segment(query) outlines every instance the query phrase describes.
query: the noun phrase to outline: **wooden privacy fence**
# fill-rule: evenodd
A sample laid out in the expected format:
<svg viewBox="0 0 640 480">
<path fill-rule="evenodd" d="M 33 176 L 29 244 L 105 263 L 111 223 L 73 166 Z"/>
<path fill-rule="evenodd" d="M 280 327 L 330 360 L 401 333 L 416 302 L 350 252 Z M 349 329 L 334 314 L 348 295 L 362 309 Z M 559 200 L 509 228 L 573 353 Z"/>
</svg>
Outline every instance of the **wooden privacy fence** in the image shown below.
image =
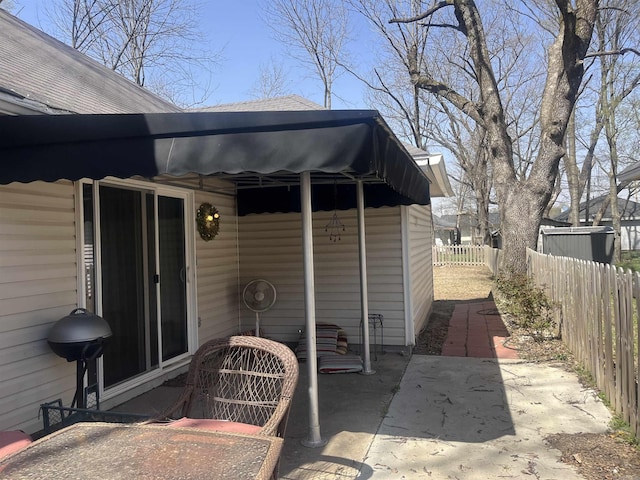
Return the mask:
<svg viewBox="0 0 640 480">
<path fill-rule="evenodd" d="M 577 360 L 590 372 L 599 390 L 605 394 L 614 409 L 630 426 L 635 436 L 640 438 L 640 416 L 639 405 L 640 391 L 638 376 L 640 333 L 638 329 L 638 313 L 640 309 L 640 275 L 600 263 L 541 254 L 529 249 L 527 255 L 528 273 L 536 285 L 541 287 L 558 308 L 556 314 L 563 340 L 575 355 Z"/>
<path fill-rule="evenodd" d="M 498 255 L 499 250 L 488 246 L 466 245 L 459 245 L 455 246 L 432 246 L 432 257 L 434 266 L 453 266 L 458 265 L 462 266 L 487 265 L 493 273 L 497 273 Z"/>
</svg>

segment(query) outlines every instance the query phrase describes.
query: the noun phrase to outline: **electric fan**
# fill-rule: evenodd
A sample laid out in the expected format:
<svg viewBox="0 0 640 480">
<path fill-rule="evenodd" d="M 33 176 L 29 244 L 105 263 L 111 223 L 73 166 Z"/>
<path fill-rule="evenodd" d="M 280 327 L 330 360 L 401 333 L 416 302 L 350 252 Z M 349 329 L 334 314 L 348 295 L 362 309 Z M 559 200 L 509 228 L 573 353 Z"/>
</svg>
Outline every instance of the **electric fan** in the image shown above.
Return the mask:
<svg viewBox="0 0 640 480">
<path fill-rule="evenodd" d="M 264 312 L 271 308 L 274 304 L 276 299 L 276 290 L 273 284 L 266 280 L 262 279 L 257 279 L 249 282 L 245 287 L 243 291 L 243 301 L 248 308 L 256 313 L 256 322 L 255 335 L 260 336 L 259 329 L 260 317 L 260 313 Z"/>
</svg>

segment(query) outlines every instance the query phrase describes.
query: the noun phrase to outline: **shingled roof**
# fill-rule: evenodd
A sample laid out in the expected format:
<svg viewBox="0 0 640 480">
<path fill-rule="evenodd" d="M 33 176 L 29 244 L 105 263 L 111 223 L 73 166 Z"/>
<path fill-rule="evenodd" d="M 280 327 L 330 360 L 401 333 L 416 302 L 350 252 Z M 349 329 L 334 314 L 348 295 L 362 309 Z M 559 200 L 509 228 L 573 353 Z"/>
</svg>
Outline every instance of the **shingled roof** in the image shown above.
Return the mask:
<svg viewBox="0 0 640 480">
<path fill-rule="evenodd" d="M 210 112 L 258 111 L 293 111 L 316 110 L 323 110 L 324 107 L 298 95 L 293 94 L 291 95 L 240 102 L 223 104 L 196 109 L 197 111 Z"/>
<path fill-rule="evenodd" d="M 626 220 L 640 218 L 640 203 L 638 203 L 628 199 L 624 199 L 617 197 L 618 209 L 623 220 Z M 604 195 L 592 199 L 588 202 L 581 202 L 579 206 L 579 218 L 583 221 L 588 207 L 591 218 L 597 213 L 606 199 L 608 198 Z M 567 222 L 570 214 L 570 210 L 568 210 L 555 217 L 555 220 Z M 608 205 L 605 211 L 603 218 L 605 220 L 609 220 L 612 218 L 610 205 Z"/>
<path fill-rule="evenodd" d="M 51 113 L 149 113 L 180 112 L 180 108 L 157 96 L 76 50 L 53 38 L 5 11 L 0 8 L 0 91 L 19 99 L 23 99 L 43 105 Z"/>
</svg>

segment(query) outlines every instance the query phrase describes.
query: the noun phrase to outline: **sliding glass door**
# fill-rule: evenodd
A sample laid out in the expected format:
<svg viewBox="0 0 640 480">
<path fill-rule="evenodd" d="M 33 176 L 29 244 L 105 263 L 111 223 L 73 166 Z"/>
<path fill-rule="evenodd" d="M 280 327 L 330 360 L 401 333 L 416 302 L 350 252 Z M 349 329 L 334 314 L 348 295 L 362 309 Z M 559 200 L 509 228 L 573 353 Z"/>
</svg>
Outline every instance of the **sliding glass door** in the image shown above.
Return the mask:
<svg viewBox="0 0 640 480">
<path fill-rule="evenodd" d="M 87 183 L 83 189 L 85 212 L 85 260 L 91 250 L 91 268 L 85 267 L 85 284 L 95 285 L 97 301 L 101 316 L 109 322 L 114 334 L 104 350 L 102 376 L 104 388 L 112 387 L 159 368 L 165 363 L 189 352 L 187 243 L 185 239 L 185 197 L 168 195 L 161 191 L 125 187 L 118 185 L 100 184 L 97 189 Z M 87 298 L 87 305 L 94 302 L 94 298 Z M 93 295 L 94 288 L 85 289 Z M 89 214 L 88 207 L 96 214 Z"/>
</svg>

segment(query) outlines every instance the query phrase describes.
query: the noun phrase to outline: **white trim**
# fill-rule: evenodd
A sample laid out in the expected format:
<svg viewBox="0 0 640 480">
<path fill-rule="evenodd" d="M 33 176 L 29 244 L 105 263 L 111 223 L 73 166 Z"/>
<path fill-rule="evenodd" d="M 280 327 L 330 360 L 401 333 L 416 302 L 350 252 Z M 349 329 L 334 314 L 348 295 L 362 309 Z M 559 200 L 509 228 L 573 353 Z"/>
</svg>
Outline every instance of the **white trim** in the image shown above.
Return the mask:
<svg viewBox="0 0 640 480">
<path fill-rule="evenodd" d="M 199 345 L 199 312 L 197 300 L 198 298 L 197 272 L 196 238 L 195 233 L 196 229 L 195 218 L 195 194 L 193 190 L 187 190 L 183 189 L 184 194 L 185 244 L 185 270 L 185 278 L 187 287 L 192 286 L 186 289 L 187 319 L 189 319 L 187 332 L 188 348 L 190 354 L 196 351 Z"/>
<path fill-rule="evenodd" d="M 162 367 L 162 317 L 160 291 L 160 283 L 154 281 L 151 287 L 148 276 L 145 276 L 144 282 L 144 287 L 146 298 L 150 298 L 150 291 L 152 287 L 155 290 L 155 307 L 156 313 L 155 318 L 157 335 L 156 338 L 156 347 L 158 354 L 158 366 Z M 154 227 L 154 259 L 149 258 L 148 252 L 148 248 L 143 251 L 143 271 L 148 272 L 149 263 L 153 260 L 154 266 L 154 272 L 162 274 L 159 267 L 159 235 L 158 192 L 154 191 L 153 199 Z M 146 367 L 153 371 L 150 366 L 153 360 L 151 357 L 151 328 L 145 328 Z M 146 301 L 144 305 L 145 314 L 145 327 L 150 327 L 150 307 Z M 149 216 L 146 207 L 146 198 L 143 194 L 141 197 L 142 218 L 145 219 Z M 147 235 L 148 227 L 142 230 L 143 244 L 146 245 L 149 240 Z"/>
<path fill-rule="evenodd" d="M 134 377 L 124 382 L 115 385 L 101 392 L 100 397 L 101 402 L 114 398 L 136 388 L 165 375 L 170 371 L 181 367 L 188 364 L 190 359 L 185 357 L 179 358 L 176 357 L 169 362 L 163 364 L 162 368 L 158 368 Z M 102 387 L 102 382 L 99 382 L 100 387 Z"/>
<path fill-rule="evenodd" d="M 158 196 L 165 196 L 181 199 L 183 204 L 184 226 L 185 264 L 187 331 L 187 351 L 167 361 L 163 361 L 160 354 L 157 367 L 107 389 L 104 388 L 104 366 L 102 357 L 98 359 L 99 393 L 101 400 L 108 400 L 162 376 L 168 371 L 187 364 L 191 356 L 198 347 L 197 288 L 195 263 L 196 259 L 195 222 L 194 216 L 195 194 L 191 189 L 141 181 L 109 177 L 98 181 L 83 179 L 76 182 L 75 216 L 76 220 L 76 253 L 77 263 L 78 305 L 85 306 L 84 265 L 83 245 L 84 241 L 84 215 L 82 186 L 86 184 L 92 185 L 94 210 L 93 217 L 95 237 L 94 242 L 94 298 L 96 314 L 102 316 L 102 261 L 100 240 L 99 203 L 99 186 L 103 185 L 145 191 L 154 195 L 156 229 L 158 218 Z M 155 238 L 156 258 L 150 261 L 155 261 L 157 271 L 159 263 L 158 234 Z M 158 311 L 157 321 L 161 323 L 161 313 L 159 309 L 160 295 L 156 294 L 156 307 Z M 162 344 L 161 333 L 159 333 L 158 346 L 160 353 Z M 154 288 L 159 288 L 157 283 Z"/>
<path fill-rule="evenodd" d="M 84 222 L 83 224 L 84 214 L 83 198 L 82 189 L 85 182 L 74 182 L 74 199 L 75 219 L 76 251 L 76 256 L 77 276 L 76 280 L 77 286 L 77 305 L 82 308 L 86 308 L 86 288 L 84 278 L 85 273 L 84 238 Z"/>
<path fill-rule="evenodd" d="M 415 325 L 413 317 L 412 287 L 411 266 L 410 249 L 411 245 L 410 241 L 409 212 L 407 206 L 401 206 L 401 215 L 402 261 L 403 283 L 404 308 L 405 326 L 405 345 L 415 346 Z"/>
</svg>

